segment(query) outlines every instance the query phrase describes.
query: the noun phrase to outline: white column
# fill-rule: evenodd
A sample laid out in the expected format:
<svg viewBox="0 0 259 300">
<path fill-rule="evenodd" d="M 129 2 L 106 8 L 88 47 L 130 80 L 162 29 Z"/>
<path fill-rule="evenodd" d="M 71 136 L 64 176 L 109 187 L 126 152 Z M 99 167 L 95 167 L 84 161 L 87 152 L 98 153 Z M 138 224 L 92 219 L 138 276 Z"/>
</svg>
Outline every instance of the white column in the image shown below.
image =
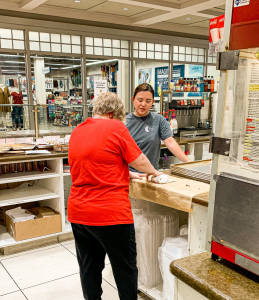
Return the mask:
<svg viewBox="0 0 259 300">
<path fill-rule="evenodd" d="M 44 58 L 34 58 L 34 69 L 35 87 L 35 92 L 37 103 L 38 104 L 46 104 L 46 98 L 45 79 L 45 74 L 43 74 L 42 70 L 44 67 Z"/>
</svg>

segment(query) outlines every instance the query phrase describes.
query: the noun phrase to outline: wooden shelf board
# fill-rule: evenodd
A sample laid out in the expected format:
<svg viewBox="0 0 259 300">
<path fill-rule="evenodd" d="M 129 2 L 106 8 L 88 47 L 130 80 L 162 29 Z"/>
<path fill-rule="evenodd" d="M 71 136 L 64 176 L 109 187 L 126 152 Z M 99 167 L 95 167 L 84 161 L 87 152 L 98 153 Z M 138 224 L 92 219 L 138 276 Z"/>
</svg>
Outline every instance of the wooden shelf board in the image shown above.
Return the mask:
<svg viewBox="0 0 259 300">
<path fill-rule="evenodd" d="M 139 284 L 138 287 L 139 290 L 143 293 L 149 297 L 154 300 L 162 300 L 162 294 L 163 288 L 163 284 L 160 285 L 151 289 L 149 289 L 143 285 L 141 284 Z"/>
<path fill-rule="evenodd" d="M 14 189 L 2 190 L 0 194 L 0 207 L 10 205 L 19 204 L 28 202 L 45 200 L 49 199 L 58 198 L 59 196 L 58 194 L 54 193 L 47 189 L 43 187 L 39 186 L 31 186 L 33 187 L 18 188 Z"/>
<path fill-rule="evenodd" d="M 6 174 L 1 174 L 0 177 L 0 184 L 10 183 L 17 182 L 28 181 L 33 180 L 51 178 L 57 177 L 61 176 L 57 173 L 50 171 L 41 172 L 39 171 L 33 171 L 31 172 L 12 173 Z"/>
<path fill-rule="evenodd" d="M 30 242 L 42 239 L 43 238 L 55 236 L 62 234 L 62 232 L 52 234 L 38 237 L 31 239 L 29 239 L 21 241 L 18 242 L 14 240 L 12 236 L 6 231 L 6 227 L 1 225 L 0 226 L 0 248 L 2 248 L 16 245 L 28 242 Z"/>
<path fill-rule="evenodd" d="M 63 173 L 63 175 L 64 177 L 69 176 L 71 176 L 71 174 L 69 173 Z"/>
</svg>

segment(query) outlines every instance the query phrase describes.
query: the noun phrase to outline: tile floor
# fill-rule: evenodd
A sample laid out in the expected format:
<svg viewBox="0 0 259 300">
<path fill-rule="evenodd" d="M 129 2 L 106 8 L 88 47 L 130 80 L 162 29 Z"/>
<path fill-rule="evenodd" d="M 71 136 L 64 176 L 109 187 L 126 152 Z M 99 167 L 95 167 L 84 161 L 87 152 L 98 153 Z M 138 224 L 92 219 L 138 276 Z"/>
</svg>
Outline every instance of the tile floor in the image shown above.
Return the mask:
<svg viewBox="0 0 259 300">
<path fill-rule="evenodd" d="M 79 269 L 76 257 L 75 245 L 74 241 L 68 241 L 59 244 L 6 256 L 0 256 L 0 300 L 62 300 L 84 300 L 81 289 L 79 274 Z M 106 266 L 103 272 L 103 280 L 102 287 L 104 292 L 102 300 L 119 300 L 116 286 L 108 258 L 107 257 L 105 262 Z M 151 300 L 142 293 L 137 296 L 143 300 Z"/>
</svg>

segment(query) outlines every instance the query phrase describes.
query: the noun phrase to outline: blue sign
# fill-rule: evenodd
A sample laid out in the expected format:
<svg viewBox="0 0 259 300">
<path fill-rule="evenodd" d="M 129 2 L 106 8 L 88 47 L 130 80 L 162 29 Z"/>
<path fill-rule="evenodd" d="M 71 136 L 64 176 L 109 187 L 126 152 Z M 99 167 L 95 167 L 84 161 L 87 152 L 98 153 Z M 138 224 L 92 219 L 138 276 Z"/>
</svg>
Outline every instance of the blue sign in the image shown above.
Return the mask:
<svg viewBox="0 0 259 300">
<path fill-rule="evenodd" d="M 194 78 L 203 77 L 203 73 L 204 67 L 203 65 L 188 65 L 188 77 L 190 78 Z"/>
<path fill-rule="evenodd" d="M 173 78 L 174 80 L 178 80 L 182 77 L 183 79 L 185 76 L 185 65 L 176 65 L 178 66 L 173 66 Z"/>
<path fill-rule="evenodd" d="M 168 66 L 166 67 L 161 67 L 155 68 L 155 97 L 160 97 L 161 93 L 164 91 L 168 90 L 169 86 L 168 85 L 168 74 L 169 70 Z"/>
</svg>

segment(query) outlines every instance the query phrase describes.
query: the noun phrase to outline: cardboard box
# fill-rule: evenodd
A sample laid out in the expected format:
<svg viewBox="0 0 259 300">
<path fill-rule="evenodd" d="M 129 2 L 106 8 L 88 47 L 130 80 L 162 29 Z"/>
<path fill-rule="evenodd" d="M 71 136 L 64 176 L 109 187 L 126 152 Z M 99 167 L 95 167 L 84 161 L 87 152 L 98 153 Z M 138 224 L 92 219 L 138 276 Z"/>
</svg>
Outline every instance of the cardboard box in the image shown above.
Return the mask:
<svg viewBox="0 0 259 300">
<path fill-rule="evenodd" d="M 21 208 L 25 209 L 29 209 L 35 207 L 35 202 L 31 202 L 29 203 L 25 203 L 21 205 L 17 204 L 16 205 L 12 205 L 1 207 L 0 208 L 0 225 L 6 226 L 6 211 L 16 208 L 20 206 L 21 206 Z"/>
<path fill-rule="evenodd" d="M 53 216 L 45 217 L 27 221 L 15 223 L 13 221 L 9 216 L 6 216 L 6 227 L 8 232 L 16 241 L 20 241 L 37 237 L 51 234 L 61 232 L 62 230 L 61 220 L 61 216 L 59 212 L 54 212 L 57 213 Z"/>
</svg>

